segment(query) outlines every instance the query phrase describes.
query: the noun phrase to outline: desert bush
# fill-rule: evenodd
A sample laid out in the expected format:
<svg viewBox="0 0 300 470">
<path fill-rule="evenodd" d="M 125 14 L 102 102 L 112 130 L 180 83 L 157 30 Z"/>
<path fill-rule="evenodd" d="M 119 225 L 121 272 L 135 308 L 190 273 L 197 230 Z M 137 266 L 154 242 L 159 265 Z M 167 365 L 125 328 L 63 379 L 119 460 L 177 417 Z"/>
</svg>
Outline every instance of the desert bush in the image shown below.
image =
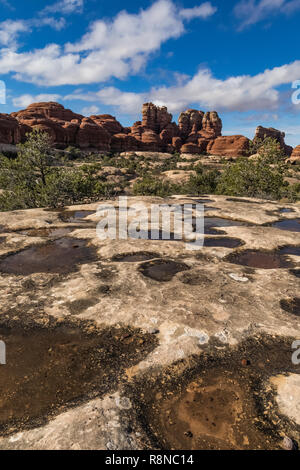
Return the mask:
<svg viewBox="0 0 300 470">
<path fill-rule="evenodd" d="M 285 164 L 286 156 L 275 139 L 268 138 L 261 142 L 251 143 L 253 148 L 260 153 L 256 160 L 250 160 L 246 158 L 241 158 L 232 164 L 228 164 L 218 183 L 216 193 L 233 196 L 242 196 L 275 199 L 280 199 L 288 194 L 293 194 L 288 190 L 289 185 L 285 180 L 287 169 L 287 165 Z"/>
<path fill-rule="evenodd" d="M 41 207 L 57 207 L 78 202 L 96 200 L 103 196 L 108 197 L 113 193 L 113 186 L 107 183 L 98 175 L 101 165 L 83 165 L 78 168 L 66 168 L 57 166 L 56 156 L 51 147 L 51 143 L 48 134 L 35 130 L 28 135 L 26 142 L 18 146 L 18 155 L 16 159 L 12 160 L 4 156 L 0 156 L 0 187 L 3 191 L 0 195 L 0 211 Z"/>
<path fill-rule="evenodd" d="M 73 161 L 74 160 L 81 159 L 82 157 L 82 153 L 80 149 L 76 147 L 70 146 L 66 148 L 64 152 L 65 152 L 65 154 L 68 159 L 69 160 Z"/>
<path fill-rule="evenodd" d="M 196 175 L 192 175 L 189 180 L 186 184 L 184 188 L 184 192 L 193 194 L 197 195 L 206 194 L 212 194 L 216 192 L 216 190 L 220 176 L 219 171 L 215 170 L 205 170 L 201 164 L 199 164 L 193 168 L 196 172 Z"/>
<path fill-rule="evenodd" d="M 242 196 L 263 198 L 280 199 L 284 190 L 288 184 L 284 180 L 284 173 L 281 168 L 276 166 L 272 167 L 264 160 L 260 158 L 256 161 L 251 161 L 244 158 L 238 160 L 235 164 L 228 165 L 221 177 L 217 186 L 217 193 L 232 196 Z"/>
<path fill-rule="evenodd" d="M 177 192 L 178 186 L 171 183 L 167 181 L 163 181 L 156 178 L 152 176 L 145 176 L 144 178 L 134 184 L 133 191 L 134 195 L 166 197 Z"/>
</svg>

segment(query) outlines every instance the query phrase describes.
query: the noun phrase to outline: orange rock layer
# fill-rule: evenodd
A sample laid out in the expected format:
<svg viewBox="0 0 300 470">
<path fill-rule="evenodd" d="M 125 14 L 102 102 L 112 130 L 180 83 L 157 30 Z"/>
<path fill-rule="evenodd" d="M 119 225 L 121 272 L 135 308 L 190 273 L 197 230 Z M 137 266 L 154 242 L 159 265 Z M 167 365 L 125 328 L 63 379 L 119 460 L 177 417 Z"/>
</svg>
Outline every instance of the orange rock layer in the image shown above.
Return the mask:
<svg viewBox="0 0 300 470">
<path fill-rule="evenodd" d="M 26 109 L 10 114 L 0 114 L 0 144 L 17 144 L 26 140 L 26 133 L 36 128 L 48 133 L 57 148 L 64 149 L 69 146 L 76 146 L 82 149 L 92 149 L 105 152 L 143 151 L 172 152 L 177 151 L 182 153 L 201 154 L 206 153 L 213 155 L 236 158 L 236 157 L 249 155 L 249 139 L 243 136 L 222 136 L 222 122 L 216 111 L 206 112 L 190 109 L 180 114 L 178 124 L 172 121 L 172 115 L 168 112 L 166 107 L 159 107 L 151 103 L 144 104 L 142 110 L 142 121 L 135 122 L 132 127 L 124 128 L 112 115 L 95 115 L 86 117 L 64 108 L 61 104 L 53 102 L 31 104 Z M 284 144 L 284 133 L 276 130 L 259 127 L 256 133 L 256 139 L 266 136 L 275 137 L 285 151 L 287 155 L 291 154 L 292 149 Z M 298 154 L 295 148 L 297 158 Z"/>
</svg>

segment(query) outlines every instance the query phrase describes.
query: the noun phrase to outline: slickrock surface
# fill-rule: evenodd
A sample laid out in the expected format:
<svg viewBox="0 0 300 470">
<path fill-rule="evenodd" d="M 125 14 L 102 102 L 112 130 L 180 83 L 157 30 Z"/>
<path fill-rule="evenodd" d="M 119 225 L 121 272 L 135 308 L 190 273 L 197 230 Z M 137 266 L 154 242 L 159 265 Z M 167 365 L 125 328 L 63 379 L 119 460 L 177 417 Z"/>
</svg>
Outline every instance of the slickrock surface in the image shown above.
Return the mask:
<svg viewBox="0 0 300 470">
<path fill-rule="evenodd" d="M 87 151 L 111 152 L 146 151 L 171 153 L 178 152 L 185 154 L 212 155 L 233 158 L 249 156 L 249 139 L 243 136 L 222 136 L 222 121 L 216 111 L 205 112 L 191 109 L 181 113 L 178 120 L 178 124 L 172 121 L 173 117 L 168 111 L 166 107 L 160 107 L 150 103 L 144 104 L 142 108 L 142 120 L 136 122 L 130 127 L 124 128 L 112 115 L 94 115 L 86 117 L 64 108 L 61 104 L 53 102 L 32 103 L 27 109 L 10 114 L 0 114 L 0 145 L 15 145 L 26 140 L 26 133 L 36 128 L 49 133 L 55 146 L 60 149 L 64 149 L 70 146 L 75 146 Z M 275 129 L 269 129 L 259 126 L 256 131 L 255 140 L 271 137 L 278 141 L 287 156 L 291 155 L 293 149 L 285 144 L 283 132 Z M 295 148 L 291 162 L 295 163 L 300 159 Z"/>
<path fill-rule="evenodd" d="M 284 436 L 300 443 L 300 409 L 299 386 L 300 366 L 292 362 L 293 342 L 300 339 L 299 283 L 300 261 L 300 205 L 233 197 L 205 196 L 205 247 L 194 251 L 187 249 L 187 241 L 134 239 L 102 240 L 97 237 L 96 226 L 105 214 L 96 213 L 99 205 L 116 207 L 116 213 L 134 222 L 135 214 L 119 206 L 117 200 L 71 207 L 60 210 L 37 209 L 0 213 L 0 280 L 1 302 L 0 339 L 6 342 L 7 364 L 1 366 L 0 449 L 198 449 L 280 449 Z M 144 197 L 128 198 L 128 204 L 174 204 L 197 203 L 197 198 L 177 196 L 167 199 Z"/>
</svg>

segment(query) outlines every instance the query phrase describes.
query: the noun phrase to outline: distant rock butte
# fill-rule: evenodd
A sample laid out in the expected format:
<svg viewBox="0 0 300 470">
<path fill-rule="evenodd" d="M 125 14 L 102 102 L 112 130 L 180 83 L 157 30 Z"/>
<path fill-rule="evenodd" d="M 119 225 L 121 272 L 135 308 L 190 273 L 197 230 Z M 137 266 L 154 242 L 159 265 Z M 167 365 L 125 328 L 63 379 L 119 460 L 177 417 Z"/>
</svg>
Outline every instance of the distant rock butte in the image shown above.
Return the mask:
<svg viewBox="0 0 300 470">
<path fill-rule="evenodd" d="M 76 146 L 82 149 L 93 149 L 106 152 L 111 151 L 115 152 L 136 151 L 171 152 L 177 151 L 182 153 L 215 155 L 235 158 L 249 155 L 249 139 L 243 136 L 222 136 L 222 122 L 216 111 L 207 112 L 191 109 L 181 113 L 178 120 L 178 124 L 172 121 L 172 116 L 165 107 L 159 107 L 151 103 L 144 104 L 142 108 L 142 121 L 135 122 L 132 127 L 123 127 L 113 116 L 106 114 L 87 117 L 64 108 L 61 104 L 53 102 L 33 103 L 25 109 L 11 114 L 0 114 L 0 144 L 8 144 L 15 145 L 25 141 L 27 133 L 36 128 L 46 132 L 51 136 L 53 143 L 57 148 L 64 149 L 69 146 Z M 288 156 L 292 156 L 293 161 L 299 160 L 300 148 L 293 149 L 285 144 L 283 132 L 275 129 L 269 129 L 259 126 L 256 131 L 255 140 L 271 137 L 275 138 Z"/>
<path fill-rule="evenodd" d="M 293 148 L 285 144 L 285 133 L 273 128 L 267 128 L 260 126 L 259 125 L 256 129 L 254 140 L 255 141 L 257 142 L 262 141 L 266 138 L 272 138 L 276 140 L 280 145 L 280 146 L 287 156 L 289 156 L 292 154 Z"/>
</svg>

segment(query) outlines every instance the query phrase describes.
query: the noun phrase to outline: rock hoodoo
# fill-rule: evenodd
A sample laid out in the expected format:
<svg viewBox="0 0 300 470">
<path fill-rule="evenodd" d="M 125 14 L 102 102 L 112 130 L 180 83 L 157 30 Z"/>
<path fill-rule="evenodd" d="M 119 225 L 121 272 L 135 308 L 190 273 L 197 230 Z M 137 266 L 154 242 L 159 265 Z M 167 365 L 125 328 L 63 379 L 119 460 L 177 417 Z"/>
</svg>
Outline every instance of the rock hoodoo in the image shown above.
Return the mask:
<svg viewBox="0 0 300 470">
<path fill-rule="evenodd" d="M 222 121 L 216 111 L 204 112 L 199 110 L 189 109 L 181 113 L 178 120 L 178 124 L 174 122 L 172 116 L 165 107 L 160 107 L 150 103 L 144 104 L 142 108 L 142 121 L 135 122 L 132 127 L 124 128 L 113 116 L 106 114 L 87 117 L 76 113 L 55 102 L 33 103 L 25 109 L 11 114 L 0 114 L 0 144 L 15 145 L 26 140 L 26 133 L 35 128 L 48 132 L 56 148 L 64 149 L 69 146 L 76 146 L 82 149 L 119 152 L 132 151 L 177 152 L 195 154 L 206 154 L 235 158 L 249 155 L 249 139 L 243 136 L 222 136 Z M 285 144 L 285 134 L 278 130 L 259 126 L 256 131 L 255 140 L 259 141 L 267 137 L 275 138 L 288 156 L 292 154 L 293 149 Z M 299 148 L 295 148 L 292 157 L 293 162 L 299 160 Z"/>
</svg>

